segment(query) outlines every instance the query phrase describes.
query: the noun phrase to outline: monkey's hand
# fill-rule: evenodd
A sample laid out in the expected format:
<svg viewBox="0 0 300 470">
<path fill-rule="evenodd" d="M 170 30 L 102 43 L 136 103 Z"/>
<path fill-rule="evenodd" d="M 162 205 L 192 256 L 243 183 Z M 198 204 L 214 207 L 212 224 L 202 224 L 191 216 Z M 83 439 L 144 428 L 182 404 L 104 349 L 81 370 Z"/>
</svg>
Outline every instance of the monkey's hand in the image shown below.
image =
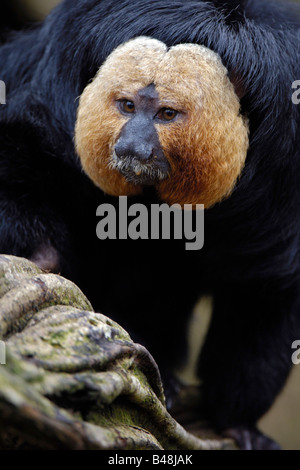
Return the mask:
<svg viewBox="0 0 300 470">
<path fill-rule="evenodd" d="M 58 251 L 50 243 L 45 243 L 39 246 L 34 252 L 30 258 L 30 261 L 34 262 L 38 267 L 44 271 L 58 274 L 61 270 L 60 261 L 60 257 Z"/>
<path fill-rule="evenodd" d="M 271 439 L 254 427 L 248 427 L 238 426 L 238 427 L 226 429 L 222 434 L 226 437 L 234 439 L 238 445 L 241 450 L 280 450 L 280 446 L 276 442 Z"/>
</svg>

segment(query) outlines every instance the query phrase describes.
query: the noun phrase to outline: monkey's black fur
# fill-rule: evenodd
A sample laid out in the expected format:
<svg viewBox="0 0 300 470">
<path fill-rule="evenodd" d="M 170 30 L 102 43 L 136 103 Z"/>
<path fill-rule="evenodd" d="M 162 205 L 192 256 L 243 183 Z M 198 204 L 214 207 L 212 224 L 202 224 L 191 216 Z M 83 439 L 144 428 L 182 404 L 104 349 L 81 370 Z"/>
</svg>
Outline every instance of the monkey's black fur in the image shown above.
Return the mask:
<svg viewBox="0 0 300 470">
<path fill-rule="evenodd" d="M 201 294 L 211 294 L 214 299 L 214 314 L 199 365 L 199 372 L 203 380 L 203 395 L 207 414 L 217 427 L 254 426 L 258 418 L 269 408 L 285 381 L 291 366 L 291 343 L 300 336 L 300 195 L 299 106 L 292 104 L 292 81 L 300 79 L 299 40 L 299 12 L 296 6 L 260 0 L 237 1 L 157 0 L 77 0 L 64 0 L 43 23 L 28 31 L 12 33 L 0 50 L 0 78 L 7 84 L 7 104 L 0 106 L 0 252 L 30 257 L 41 244 L 54 246 L 59 253 L 61 273 L 77 282 L 99 310 L 115 318 L 132 331 L 148 347 L 163 370 L 170 370 L 175 361 L 183 358 L 184 334 L 192 307 Z M 73 142 L 78 97 L 109 53 L 120 43 L 140 35 L 154 36 L 169 45 L 191 42 L 205 45 L 219 54 L 229 71 L 243 86 L 242 110 L 250 118 L 250 148 L 245 168 L 232 197 L 205 212 L 205 246 L 200 252 L 186 251 L 181 241 L 101 241 L 96 238 L 96 207 L 104 201 L 117 205 L 117 199 L 105 195 L 82 173 Z M 158 202 L 150 190 L 144 197 L 136 199 L 145 203 Z"/>
</svg>

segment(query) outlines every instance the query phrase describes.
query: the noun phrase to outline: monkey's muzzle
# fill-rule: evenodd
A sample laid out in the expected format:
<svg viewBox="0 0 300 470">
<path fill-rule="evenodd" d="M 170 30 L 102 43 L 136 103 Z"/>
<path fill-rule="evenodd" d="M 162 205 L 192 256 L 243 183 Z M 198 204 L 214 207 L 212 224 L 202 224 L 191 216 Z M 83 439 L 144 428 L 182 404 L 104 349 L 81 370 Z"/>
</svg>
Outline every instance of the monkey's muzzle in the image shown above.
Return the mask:
<svg viewBox="0 0 300 470">
<path fill-rule="evenodd" d="M 169 176 L 171 169 L 168 162 L 164 157 L 163 159 L 154 155 L 154 156 L 146 161 L 142 161 L 134 155 L 132 156 L 118 156 L 114 150 L 114 152 L 110 162 L 110 167 L 119 171 L 125 178 L 127 182 L 137 185 L 154 185 L 165 179 Z"/>
</svg>

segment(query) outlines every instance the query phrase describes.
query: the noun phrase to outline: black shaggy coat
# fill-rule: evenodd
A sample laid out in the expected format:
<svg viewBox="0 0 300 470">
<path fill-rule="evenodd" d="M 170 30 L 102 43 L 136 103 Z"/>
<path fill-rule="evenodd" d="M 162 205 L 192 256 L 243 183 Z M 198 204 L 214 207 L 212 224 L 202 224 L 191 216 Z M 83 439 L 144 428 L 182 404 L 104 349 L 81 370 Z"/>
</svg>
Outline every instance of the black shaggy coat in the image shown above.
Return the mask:
<svg viewBox="0 0 300 470">
<path fill-rule="evenodd" d="M 59 254 L 60 272 L 78 283 L 98 310 L 115 318 L 149 348 L 163 370 L 169 370 L 184 357 L 185 331 L 193 305 L 202 294 L 212 295 L 214 304 L 213 318 L 199 362 L 206 412 L 216 425 L 221 427 L 252 426 L 269 407 L 284 383 L 291 366 L 292 342 L 300 337 L 300 130 L 299 107 L 292 102 L 292 82 L 300 79 L 299 40 L 299 12 L 297 7 L 264 0 L 234 1 L 166 0 L 64 0 L 41 24 L 29 29 L 0 36 L 3 40 L 0 49 L 0 77 L 7 85 L 7 105 L 0 105 L 0 252 L 30 258 L 39 246 L 53 246 Z M 99 241 L 96 236 L 96 207 L 105 201 L 117 205 L 118 200 L 102 193 L 83 173 L 74 149 L 74 128 L 78 98 L 109 53 L 120 43 L 140 35 L 155 37 L 169 45 L 191 42 L 205 45 L 219 54 L 230 73 L 237 77 L 243 90 L 242 110 L 250 119 L 250 147 L 245 167 L 232 197 L 205 212 L 205 245 L 201 251 L 185 251 L 182 241 L 112 240 Z M 147 204 L 157 202 L 150 189 L 138 200 Z"/>
</svg>

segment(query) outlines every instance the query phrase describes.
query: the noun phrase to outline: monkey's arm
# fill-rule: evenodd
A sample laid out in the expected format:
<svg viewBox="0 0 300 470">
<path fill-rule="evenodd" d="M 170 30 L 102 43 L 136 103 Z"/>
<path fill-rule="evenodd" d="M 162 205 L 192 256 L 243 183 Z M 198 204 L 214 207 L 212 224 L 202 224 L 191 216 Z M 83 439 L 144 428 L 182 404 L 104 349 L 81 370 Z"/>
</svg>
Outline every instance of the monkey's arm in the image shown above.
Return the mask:
<svg viewBox="0 0 300 470">
<path fill-rule="evenodd" d="M 71 178 L 78 173 L 67 160 L 67 156 L 73 148 L 72 139 L 64 140 L 63 130 L 46 103 L 41 103 L 35 90 L 25 88 L 20 92 L 10 95 L 6 105 L 1 109 L 0 122 L 0 252 L 25 257 L 37 263 L 42 269 L 63 272 L 67 277 L 69 273 L 68 269 L 70 246 L 70 230 L 67 224 L 69 207 L 77 202 L 67 203 L 70 188 L 76 187 L 77 181 Z"/>
<path fill-rule="evenodd" d="M 63 268 L 63 260 L 62 249 L 66 242 L 66 227 L 60 218 L 48 207 L 38 201 L 38 194 L 36 194 L 36 200 L 32 200 L 27 196 L 16 191 L 14 194 L 2 190 L 0 193 L 0 252 L 25 257 L 36 263 L 41 269 L 54 272 L 60 272 Z M 29 184 L 28 192 L 33 191 Z"/>
<path fill-rule="evenodd" d="M 47 163 L 43 163 L 44 155 L 40 152 L 39 161 L 23 140 L 8 137 L 10 133 L 5 134 L 5 129 L 2 127 L 6 140 L 0 138 L 1 149 L 0 154 L 0 252 L 25 257 L 37 263 L 42 269 L 57 272 L 66 271 L 68 246 L 69 242 L 68 230 L 62 214 L 59 210 L 59 195 L 61 190 L 59 182 L 51 181 L 55 170 Z M 57 198 L 55 194 L 55 186 L 57 191 Z"/>
<path fill-rule="evenodd" d="M 258 446 L 265 448 L 266 442 L 260 440 L 255 430 L 256 422 L 270 407 L 285 381 L 292 365 L 291 356 L 291 345 L 294 339 L 299 338 L 300 332 L 297 310 L 299 310 L 299 297 L 296 284 L 282 289 L 283 281 L 244 286 L 225 286 L 216 293 L 214 300 L 214 311 L 211 326 L 200 359 L 200 374 L 202 379 L 205 399 L 205 410 L 219 429 L 236 428 L 242 447 Z M 250 431 L 247 436 L 245 429 Z M 245 439 L 253 442 L 244 442 Z"/>
</svg>

